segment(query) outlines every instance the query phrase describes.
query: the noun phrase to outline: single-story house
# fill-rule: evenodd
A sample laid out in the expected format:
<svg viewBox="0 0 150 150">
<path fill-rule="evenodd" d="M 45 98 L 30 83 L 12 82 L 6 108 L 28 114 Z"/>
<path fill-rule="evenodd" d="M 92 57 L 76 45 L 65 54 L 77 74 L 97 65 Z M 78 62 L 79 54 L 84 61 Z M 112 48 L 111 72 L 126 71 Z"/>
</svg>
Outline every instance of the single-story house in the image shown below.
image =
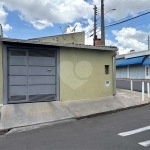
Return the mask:
<svg viewBox="0 0 150 150">
<path fill-rule="evenodd" d="M 134 79 L 150 79 L 150 52 L 148 49 L 147 51 L 133 52 L 127 54 L 121 55 L 116 56 L 116 78 L 119 79 L 123 78 Z"/>
<path fill-rule="evenodd" d="M 115 65 L 115 58 L 117 49 L 116 47 L 98 46 L 91 46 L 70 44 L 50 43 L 45 43 L 37 41 L 15 39 L 5 38 L 1 38 L 0 41 L 0 104 L 5 105 L 12 104 L 47 101 L 66 101 L 86 99 L 115 95 L 115 82 L 116 78 Z"/>
</svg>

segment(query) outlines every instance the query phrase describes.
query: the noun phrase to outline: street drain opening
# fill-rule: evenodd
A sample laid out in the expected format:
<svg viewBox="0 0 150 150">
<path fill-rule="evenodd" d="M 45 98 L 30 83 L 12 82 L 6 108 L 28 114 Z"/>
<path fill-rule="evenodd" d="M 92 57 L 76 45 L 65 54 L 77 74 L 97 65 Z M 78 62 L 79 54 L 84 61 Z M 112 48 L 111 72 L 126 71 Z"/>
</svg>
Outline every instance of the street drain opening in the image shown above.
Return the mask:
<svg viewBox="0 0 150 150">
<path fill-rule="evenodd" d="M 6 130 L 1 130 L 0 132 L 0 136 L 4 135 L 10 131 L 12 129 L 8 129 Z"/>
</svg>

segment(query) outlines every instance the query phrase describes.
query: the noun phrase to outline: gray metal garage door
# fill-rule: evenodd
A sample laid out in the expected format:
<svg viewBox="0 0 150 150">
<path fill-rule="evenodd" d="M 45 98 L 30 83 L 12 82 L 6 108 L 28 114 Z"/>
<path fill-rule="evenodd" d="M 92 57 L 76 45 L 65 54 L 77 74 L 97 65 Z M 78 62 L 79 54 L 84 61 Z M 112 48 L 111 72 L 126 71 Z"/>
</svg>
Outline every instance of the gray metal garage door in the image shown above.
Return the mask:
<svg viewBox="0 0 150 150">
<path fill-rule="evenodd" d="M 116 78 L 119 78 L 117 79 L 122 78 L 127 78 L 127 66 L 123 67 L 117 67 L 116 70 Z"/>
<path fill-rule="evenodd" d="M 41 101 L 45 101 L 56 100 L 56 53 L 55 51 L 45 50 L 10 50 L 9 53 L 9 64 L 8 68 L 9 72 L 8 79 L 9 77 L 9 102 L 28 102 Z"/>
<path fill-rule="evenodd" d="M 130 79 L 145 79 L 145 67 L 144 66 L 136 65 L 131 65 L 130 68 Z"/>
</svg>

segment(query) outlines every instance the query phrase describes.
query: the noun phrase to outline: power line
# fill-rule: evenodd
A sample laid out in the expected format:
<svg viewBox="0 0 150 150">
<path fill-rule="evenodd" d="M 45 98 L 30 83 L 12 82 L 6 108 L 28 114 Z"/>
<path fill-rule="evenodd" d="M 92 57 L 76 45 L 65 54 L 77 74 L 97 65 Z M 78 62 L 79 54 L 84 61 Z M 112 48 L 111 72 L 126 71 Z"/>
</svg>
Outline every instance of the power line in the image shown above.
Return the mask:
<svg viewBox="0 0 150 150">
<path fill-rule="evenodd" d="M 133 5 L 135 6 L 131 8 L 133 9 L 129 12 L 128 10 L 128 14 L 134 16 L 140 12 L 141 11 L 142 12 L 146 12 L 144 11 L 148 12 L 148 7 L 150 3 L 149 1 L 146 1 L 142 3 L 142 6 L 141 3 L 137 3 Z M 113 22 L 118 22 L 122 17 L 122 20 L 126 18 L 127 17 L 123 18 L 122 16 L 125 16 L 125 12 L 123 11 L 119 11 L 119 13 L 115 15 L 115 18 L 117 18 L 113 20 L 117 20 Z M 123 0 L 122 2 L 120 1 L 121 2 L 119 7 L 115 7 L 115 5 L 111 5 L 111 8 L 117 8 L 115 9 L 120 10 L 120 7 L 126 4 L 122 3 L 125 2 L 129 3 L 131 1 L 127 0 L 125 1 Z M 107 8 L 105 9 L 110 9 L 110 6 L 109 8 L 107 4 L 106 6 Z"/>
<path fill-rule="evenodd" d="M 140 17 L 146 15 L 150 13 L 150 12 L 145 12 L 147 13 L 144 13 L 135 17 L 124 20 L 122 19 L 120 19 L 124 21 L 117 22 L 106 26 L 105 27 L 106 29 L 110 28 L 110 27 L 118 25 L 129 21 Z M 86 34 L 93 31 L 93 29 L 89 31 L 86 33 Z M 120 1 L 119 3 L 116 3 L 116 5 L 119 5 Z M 141 9 L 138 5 L 137 7 L 134 8 L 140 8 Z M 93 37 L 93 34 L 88 37 L 87 38 L 91 37 L 92 35 Z M 148 2 L 143 3 L 145 4 Z M 99 17 L 97 20 L 100 19 Z M 98 32 L 97 30 L 96 34 Z M 111 7 L 113 6 L 112 4 Z M 125 0 L 123 0 L 123 1 L 124 1 Z M 121 1 L 121 3 L 122 3 L 122 2 Z M 145 9 L 145 11 L 146 11 L 146 10 Z M 109 18 L 109 17 L 108 16 L 108 18 Z M 124 19 L 125 19 L 125 18 L 124 17 Z M 118 21 L 119 21 L 119 20 L 118 19 Z"/>
<path fill-rule="evenodd" d="M 146 15 L 150 13 L 150 12 L 148 12 L 143 14 L 142 14 L 132 18 L 128 19 L 125 20 L 120 22 L 109 25 L 105 26 L 105 28 L 109 28 L 109 27 L 113 26 L 126 22 L 140 17 Z"/>
<path fill-rule="evenodd" d="M 150 13 L 150 12 L 147 12 L 145 13 L 132 18 L 124 20 L 125 21 L 120 21 L 120 22 L 109 25 L 105 26 L 106 29 L 110 28 L 110 27 L 118 25 L 129 21 L 140 17 L 146 15 Z M 86 33 L 91 32 L 95 29 L 93 29 L 89 31 Z M 93 34 L 87 37 L 88 38 L 92 36 L 93 36 Z M 98 32 L 97 30 L 96 34 Z M 99 28 L 99 30 L 100 30 L 100 29 Z"/>
</svg>

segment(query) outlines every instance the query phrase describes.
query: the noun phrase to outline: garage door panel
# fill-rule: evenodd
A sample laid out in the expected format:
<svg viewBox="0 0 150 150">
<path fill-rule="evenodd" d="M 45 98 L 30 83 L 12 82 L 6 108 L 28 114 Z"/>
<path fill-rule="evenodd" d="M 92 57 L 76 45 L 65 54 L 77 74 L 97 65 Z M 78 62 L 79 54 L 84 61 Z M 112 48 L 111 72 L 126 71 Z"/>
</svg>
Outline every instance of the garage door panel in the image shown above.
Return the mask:
<svg viewBox="0 0 150 150">
<path fill-rule="evenodd" d="M 36 50 L 29 50 L 29 54 L 28 52 L 29 56 L 42 57 L 55 57 L 55 51 L 47 50 L 40 50 L 34 49 Z"/>
<path fill-rule="evenodd" d="M 26 95 L 27 93 L 27 87 L 25 86 L 10 86 L 10 95 L 13 96 L 18 96 L 16 95 L 20 96 L 18 95 L 22 96 L 20 95 Z"/>
<path fill-rule="evenodd" d="M 30 85 L 34 85 L 47 84 L 55 84 L 55 76 L 29 76 L 28 79 L 29 82 L 27 83 Z"/>
<path fill-rule="evenodd" d="M 8 73 L 9 79 L 9 95 L 8 102 L 11 103 L 16 102 L 14 103 L 25 102 L 29 102 L 34 101 L 32 102 L 41 101 L 47 101 L 56 100 L 56 52 L 54 51 L 46 50 L 48 51 L 42 50 L 31 50 L 27 49 L 29 50 L 11 50 L 8 52 L 9 58 L 9 69 Z"/>
<path fill-rule="evenodd" d="M 29 95 L 35 95 L 38 94 L 36 95 L 41 94 L 55 94 L 55 85 L 30 85 L 29 88 Z"/>
<path fill-rule="evenodd" d="M 130 78 L 133 79 L 144 79 L 145 77 L 145 68 L 143 66 L 135 65 L 137 66 L 132 65 L 131 67 L 130 65 Z"/>
<path fill-rule="evenodd" d="M 16 66 L 21 65 L 23 65 L 21 66 L 26 65 L 27 61 L 26 63 L 26 57 L 22 56 L 11 56 L 10 61 L 10 65 L 18 65 Z"/>
<path fill-rule="evenodd" d="M 12 96 L 10 97 L 10 101 L 16 102 L 25 101 L 26 99 L 26 95 L 20 95 L 22 96 L 18 95 L 20 96 Z"/>
<path fill-rule="evenodd" d="M 50 76 L 51 75 L 55 75 L 55 67 L 41 67 L 29 66 L 29 73 L 28 71 L 29 75 L 38 75 L 36 76 L 41 75 Z"/>
<path fill-rule="evenodd" d="M 127 67 L 117 67 L 116 70 L 116 78 L 127 78 Z"/>
<path fill-rule="evenodd" d="M 136 79 L 138 74 L 138 67 L 136 66 L 130 66 L 130 79 Z"/>
<path fill-rule="evenodd" d="M 140 79 L 145 79 L 145 67 L 143 66 L 138 66 L 138 71 L 137 78 Z"/>
<path fill-rule="evenodd" d="M 29 95 L 29 100 L 32 101 L 36 101 L 40 99 L 40 101 L 46 101 L 55 100 L 56 99 L 56 95 L 54 94 L 39 94 L 41 95 L 35 94 L 37 95 Z"/>
<path fill-rule="evenodd" d="M 26 75 L 27 73 L 27 67 L 25 66 L 10 66 L 10 75 L 19 75 L 17 76 L 22 75 Z"/>
<path fill-rule="evenodd" d="M 45 57 L 29 57 L 29 65 L 38 66 L 55 66 L 55 58 Z"/>
<path fill-rule="evenodd" d="M 116 78 L 120 78 L 120 70 L 118 69 L 116 69 Z"/>
<path fill-rule="evenodd" d="M 11 76 L 10 79 L 10 85 L 26 85 L 27 83 L 26 76 Z"/>
</svg>

